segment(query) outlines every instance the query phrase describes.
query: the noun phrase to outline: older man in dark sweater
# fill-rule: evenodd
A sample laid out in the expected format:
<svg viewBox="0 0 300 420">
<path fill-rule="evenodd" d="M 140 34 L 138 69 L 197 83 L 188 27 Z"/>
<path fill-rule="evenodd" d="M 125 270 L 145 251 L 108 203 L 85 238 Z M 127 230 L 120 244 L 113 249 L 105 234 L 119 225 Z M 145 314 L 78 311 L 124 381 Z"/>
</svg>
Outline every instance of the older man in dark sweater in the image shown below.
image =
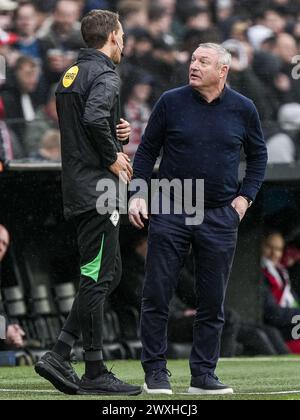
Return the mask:
<svg viewBox="0 0 300 420">
<path fill-rule="evenodd" d="M 149 182 L 157 158 L 162 148 L 163 155 L 159 171 L 159 179 L 192 180 L 192 195 L 197 194 L 197 180 L 204 180 L 204 221 L 195 225 L 187 225 L 187 214 L 152 214 L 149 235 L 149 247 L 142 310 L 141 330 L 143 345 L 142 361 L 146 376 L 145 390 L 149 393 L 172 393 L 166 368 L 167 328 L 169 306 L 180 271 L 192 244 L 196 262 L 196 290 L 198 307 L 194 329 L 194 343 L 190 360 L 192 379 L 189 392 L 197 394 L 226 394 L 234 392 L 231 388 L 222 384 L 215 375 L 220 349 L 220 340 L 224 322 L 224 299 L 235 253 L 239 225 L 249 207 L 255 199 L 264 179 L 267 161 L 267 152 L 257 110 L 251 100 L 226 87 L 226 83 L 231 63 L 231 55 L 222 47 L 215 44 L 202 44 L 193 54 L 190 69 L 190 85 L 165 93 L 156 105 L 134 162 L 134 177 Z M 145 199 L 145 191 L 141 190 L 131 201 L 129 213 L 132 224 L 141 229 L 144 224 L 143 219 L 148 219 L 148 211 Z M 239 185 L 238 172 L 241 148 L 244 148 L 247 158 L 247 172 L 243 183 Z"/>
</svg>

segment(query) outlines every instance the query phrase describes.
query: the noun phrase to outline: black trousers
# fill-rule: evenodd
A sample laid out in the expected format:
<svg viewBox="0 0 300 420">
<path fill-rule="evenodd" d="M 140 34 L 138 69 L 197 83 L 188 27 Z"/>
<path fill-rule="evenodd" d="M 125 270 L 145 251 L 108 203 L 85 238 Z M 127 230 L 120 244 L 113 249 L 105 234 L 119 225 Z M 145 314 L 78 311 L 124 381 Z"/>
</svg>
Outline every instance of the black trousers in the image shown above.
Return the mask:
<svg viewBox="0 0 300 420">
<path fill-rule="evenodd" d="M 78 245 L 80 256 L 80 266 L 81 274 L 79 291 L 74 302 L 73 307 L 62 330 L 78 339 L 82 332 L 83 342 L 83 347 L 86 352 L 95 352 L 102 351 L 103 343 L 103 329 L 104 307 L 107 296 L 117 287 L 120 281 L 122 273 L 122 266 L 119 241 L 119 232 L 120 224 L 118 211 L 101 217 L 96 211 L 91 211 L 73 219 L 77 230 Z"/>
<path fill-rule="evenodd" d="M 193 347 L 190 359 L 191 375 L 196 376 L 214 374 L 219 356 L 221 335 L 224 324 L 224 303 L 226 290 L 233 262 L 236 247 L 239 221 L 239 215 L 233 207 L 230 205 L 222 208 L 205 210 L 204 222 L 200 225 L 194 226 L 187 226 L 185 222 L 187 216 L 179 215 L 156 215 L 151 218 L 150 226 L 145 286 L 143 294 L 141 324 L 141 334 L 143 346 L 142 363 L 145 371 L 166 367 L 167 339 L 167 328 L 170 302 L 175 290 L 180 273 L 192 245 L 194 250 L 196 269 L 196 281 L 197 313 L 194 324 Z"/>
</svg>

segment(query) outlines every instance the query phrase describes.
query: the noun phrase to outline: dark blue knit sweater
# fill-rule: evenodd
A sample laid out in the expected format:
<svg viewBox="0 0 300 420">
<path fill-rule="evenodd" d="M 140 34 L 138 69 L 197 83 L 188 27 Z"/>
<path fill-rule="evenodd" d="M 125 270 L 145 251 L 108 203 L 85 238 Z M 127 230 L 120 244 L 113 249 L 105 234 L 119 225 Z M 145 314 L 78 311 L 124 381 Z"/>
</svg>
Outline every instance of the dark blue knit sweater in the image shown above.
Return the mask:
<svg viewBox="0 0 300 420">
<path fill-rule="evenodd" d="M 166 92 L 160 99 L 156 105 L 134 160 L 134 178 L 140 178 L 149 181 L 152 175 L 154 166 L 162 147 L 163 155 L 159 171 L 159 179 L 205 179 L 205 207 L 221 207 L 229 204 L 237 195 L 244 195 L 254 200 L 263 182 L 267 163 L 267 151 L 257 111 L 252 101 L 233 90 L 226 87 L 221 96 L 210 104 L 196 91 L 189 86 Z M 238 181 L 238 172 L 242 146 L 247 156 L 247 173 L 242 185 Z"/>
</svg>

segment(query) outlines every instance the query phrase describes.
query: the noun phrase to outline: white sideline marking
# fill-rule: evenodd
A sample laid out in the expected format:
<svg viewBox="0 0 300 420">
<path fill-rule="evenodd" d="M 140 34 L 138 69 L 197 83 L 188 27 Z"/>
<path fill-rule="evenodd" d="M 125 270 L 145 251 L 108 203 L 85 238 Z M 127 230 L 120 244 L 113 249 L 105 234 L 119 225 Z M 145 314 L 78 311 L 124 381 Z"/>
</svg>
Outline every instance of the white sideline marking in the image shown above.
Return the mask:
<svg viewBox="0 0 300 420">
<path fill-rule="evenodd" d="M 244 395 L 244 396 L 248 395 L 252 396 L 267 395 L 289 395 L 300 394 L 300 391 L 282 391 L 278 392 L 271 392 L 253 393 L 240 393 L 235 395 Z"/>
<path fill-rule="evenodd" d="M 300 395 L 300 389 L 299 391 L 295 391 L 291 390 L 293 391 L 280 391 L 276 392 L 272 391 L 268 392 L 260 392 L 254 393 L 248 392 L 250 393 L 244 393 L 234 392 L 234 394 L 228 395 L 228 397 L 241 396 L 255 396 L 280 395 Z M 221 397 L 227 395 L 200 395 L 188 393 L 177 393 L 179 394 L 174 394 L 176 395 L 200 397 L 212 397 L 217 396 Z"/>
<path fill-rule="evenodd" d="M 246 358 L 221 358 L 220 361 L 221 363 L 236 362 L 242 362 L 240 363 L 247 362 L 245 363 L 256 362 L 262 363 L 269 362 L 282 362 L 286 363 L 287 362 L 296 363 L 300 363 L 300 355 L 299 357 L 289 358 L 264 357 L 258 358 L 260 357 Z"/>
<path fill-rule="evenodd" d="M 272 391 L 268 392 L 258 392 L 254 393 L 248 392 L 250 393 L 244 392 L 246 393 L 235 393 L 230 397 L 235 396 L 250 396 L 279 395 L 296 395 L 300 394 L 300 390 L 292 390 L 290 391 L 280 391 L 276 392 Z M 22 393 L 43 394 L 50 394 L 63 395 L 59 392 L 54 390 L 50 390 L 44 389 L 46 390 L 26 389 L 0 389 L 0 393 Z M 187 393 L 175 393 L 172 395 L 177 395 L 188 396 L 197 397 L 197 395 L 195 395 Z M 200 395 L 198 396 L 201 397 L 206 397 L 202 395 Z"/>
</svg>

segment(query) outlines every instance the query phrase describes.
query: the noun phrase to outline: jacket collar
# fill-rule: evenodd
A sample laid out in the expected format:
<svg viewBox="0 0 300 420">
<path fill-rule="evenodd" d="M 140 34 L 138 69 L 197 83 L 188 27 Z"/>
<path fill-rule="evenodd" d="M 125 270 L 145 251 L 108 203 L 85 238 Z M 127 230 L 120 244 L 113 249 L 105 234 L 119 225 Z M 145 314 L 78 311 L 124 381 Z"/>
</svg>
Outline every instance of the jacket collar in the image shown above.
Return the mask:
<svg viewBox="0 0 300 420">
<path fill-rule="evenodd" d="M 97 61 L 106 63 L 111 69 L 115 70 L 116 66 L 108 56 L 101 52 L 95 49 L 89 48 L 84 48 L 80 50 L 78 58 L 78 61 Z"/>
</svg>

